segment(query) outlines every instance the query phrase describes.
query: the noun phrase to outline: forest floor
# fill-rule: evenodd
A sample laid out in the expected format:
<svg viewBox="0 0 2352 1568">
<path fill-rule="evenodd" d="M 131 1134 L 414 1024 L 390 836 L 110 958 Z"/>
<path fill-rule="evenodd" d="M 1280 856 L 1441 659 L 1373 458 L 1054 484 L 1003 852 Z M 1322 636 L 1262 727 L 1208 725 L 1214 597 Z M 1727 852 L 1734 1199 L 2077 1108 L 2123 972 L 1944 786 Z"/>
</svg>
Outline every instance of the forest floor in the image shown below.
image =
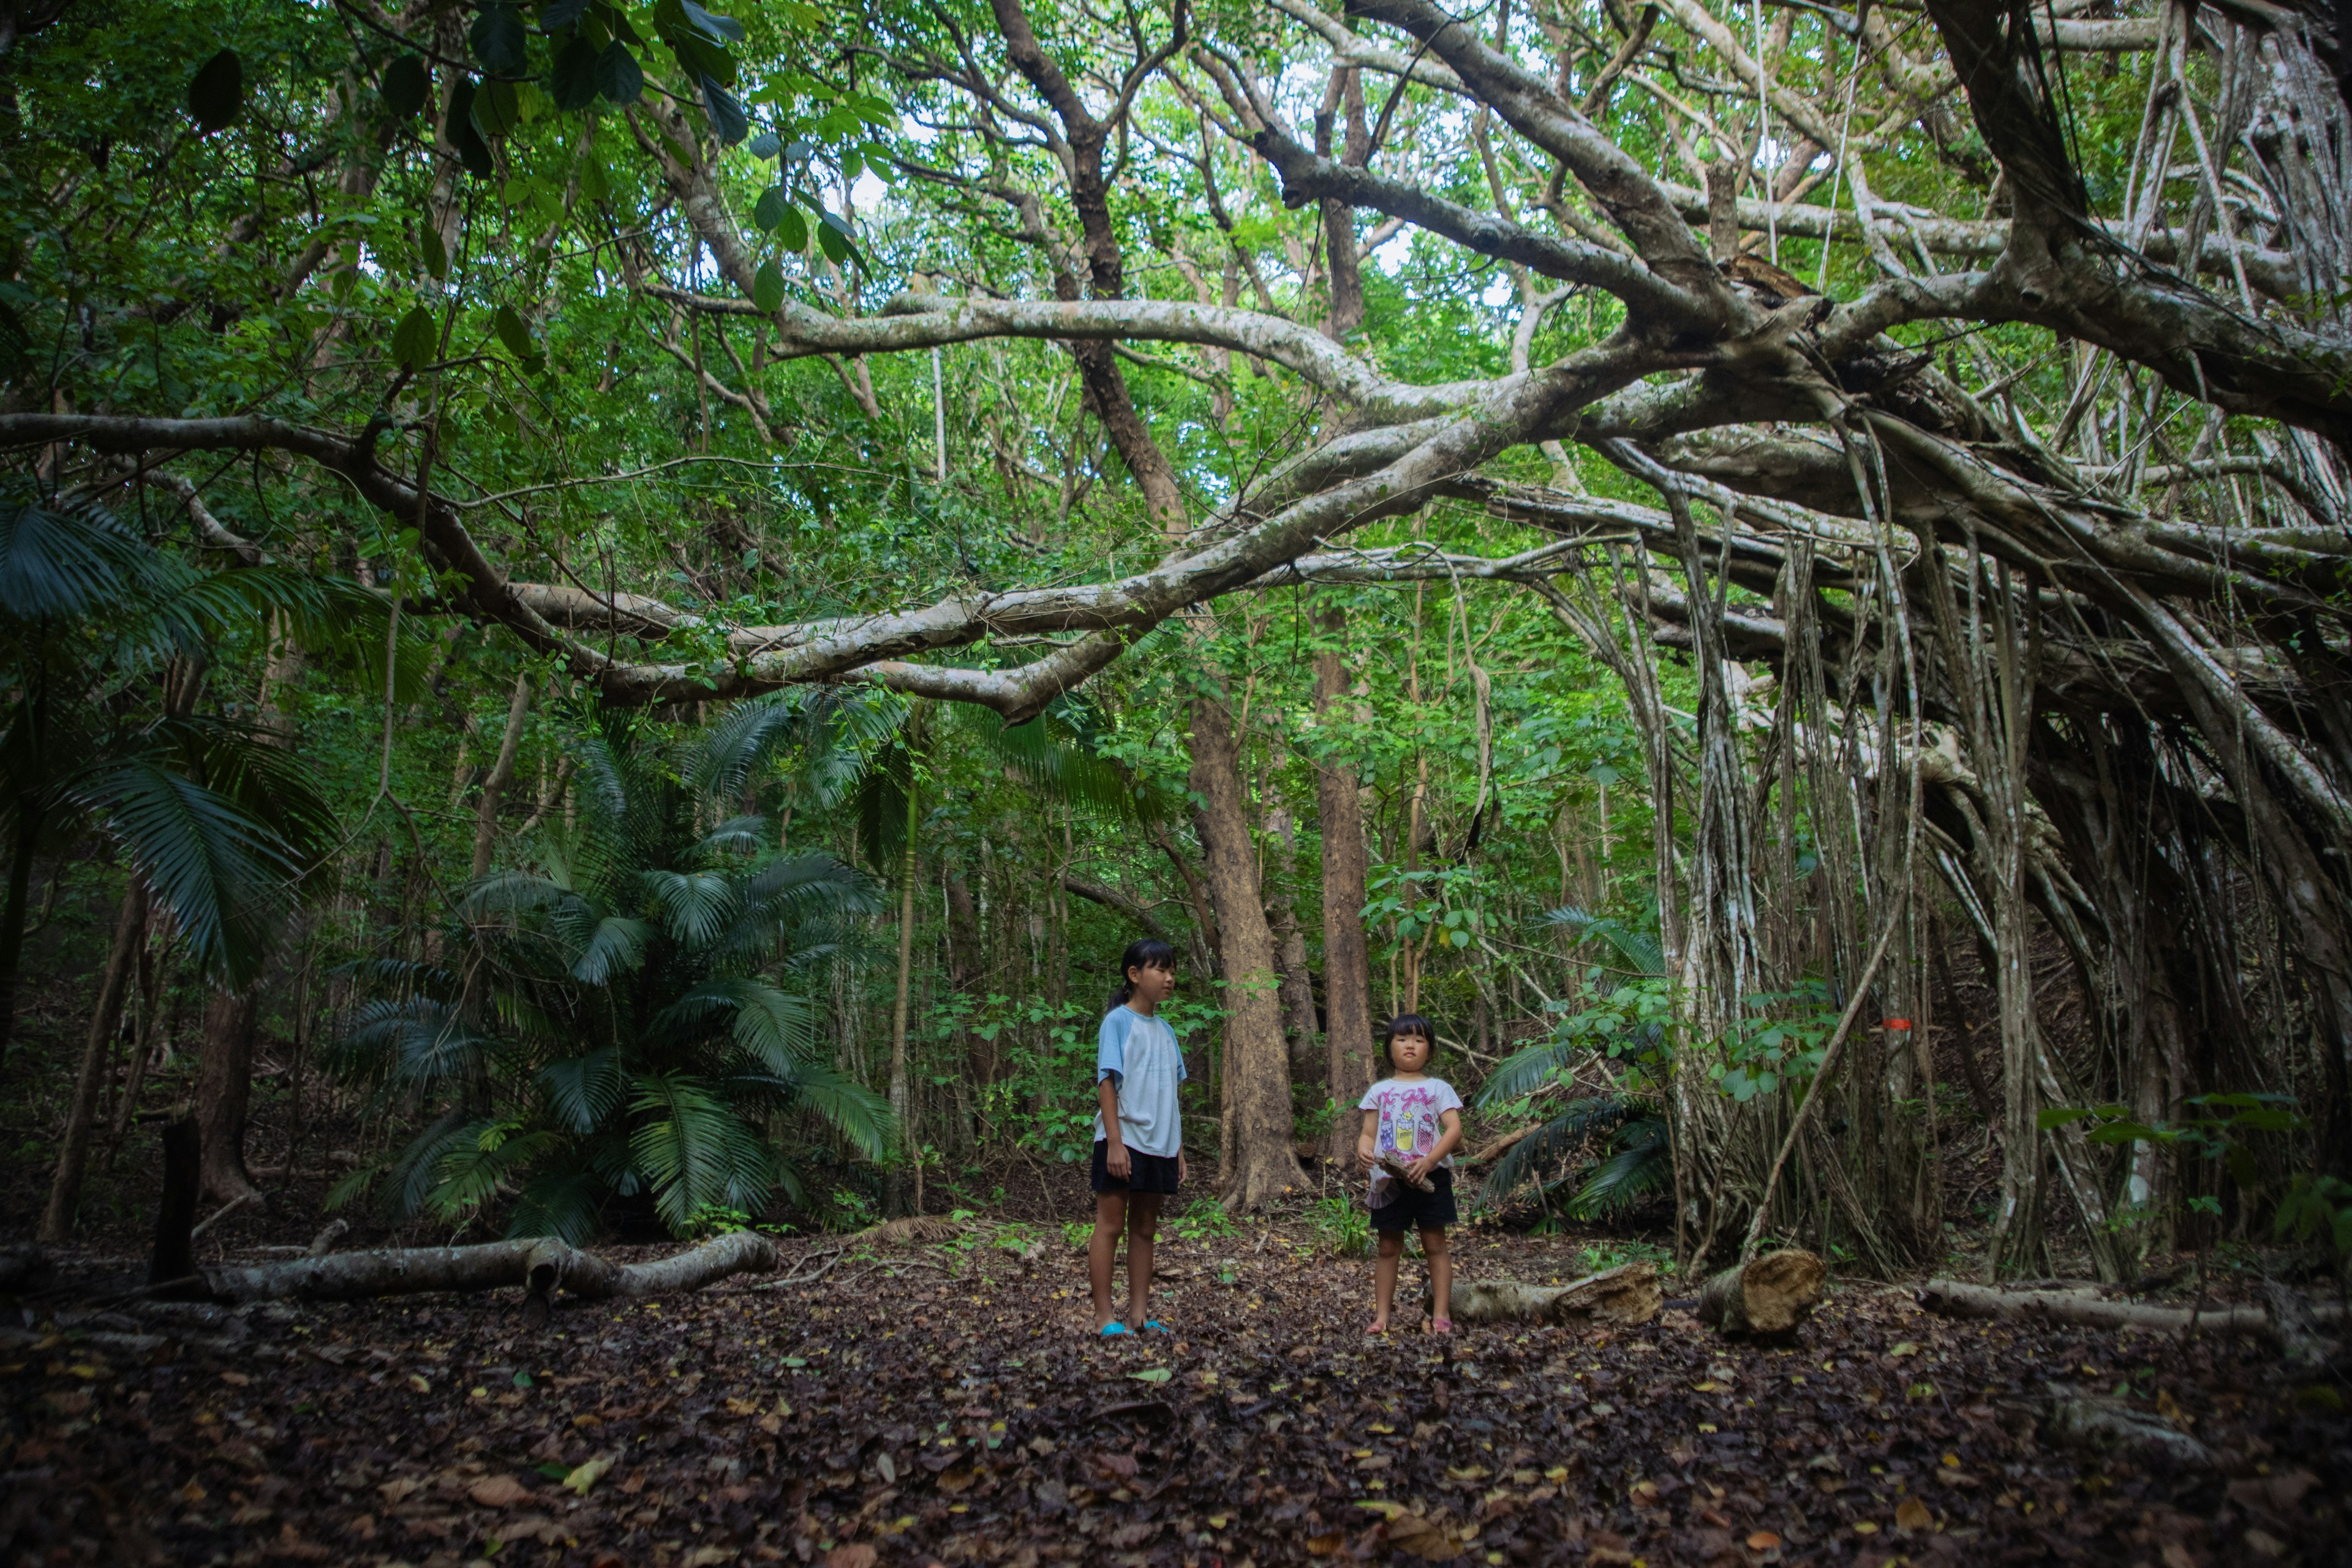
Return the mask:
<svg viewBox="0 0 2352 1568">
<path fill-rule="evenodd" d="M 513 1292 L 299 1307 L 119 1307 L 92 1316 L 31 1311 L 0 1336 L 0 1536 L 8 1563 L 276 1563 L 587 1565 L 1111 1563 L 1195 1568 L 1366 1560 L 1626 1564 L 2084 1562 L 2152 1564 L 2352 1562 L 2352 1436 L 2336 1384 L 2313 1384 L 2257 1342 L 1945 1321 L 1921 1312 L 1900 1287 L 1843 1279 L 1790 1345 L 1727 1343 L 1675 1305 L 1638 1330 L 1486 1326 L 1367 1338 L 1370 1272 L 1296 1217 L 1165 1241 L 1157 1313 L 1174 1331 L 1102 1342 L 1090 1335 L 1082 1257 L 1056 1226 L 974 1225 L 945 1243 L 788 1239 L 783 1274 L 639 1303 L 562 1303 L 546 1330 L 524 1328 Z M 2072 1451 L 2035 1434 L 2053 1388 L 2120 1397 L 2203 1443 L 2209 1462 Z M 1586 1241 L 1465 1228 L 1457 1244 L 1463 1276 L 1551 1281 L 1615 1259 Z"/>
</svg>

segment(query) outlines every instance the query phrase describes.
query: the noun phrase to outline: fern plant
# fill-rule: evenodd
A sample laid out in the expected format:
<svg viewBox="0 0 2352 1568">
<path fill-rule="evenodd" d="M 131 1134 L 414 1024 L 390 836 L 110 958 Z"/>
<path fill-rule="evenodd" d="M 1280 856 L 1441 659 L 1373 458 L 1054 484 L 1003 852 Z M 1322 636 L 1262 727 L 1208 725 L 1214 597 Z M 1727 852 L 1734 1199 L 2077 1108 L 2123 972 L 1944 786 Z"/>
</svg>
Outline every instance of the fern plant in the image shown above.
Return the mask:
<svg viewBox="0 0 2352 1568">
<path fill-rule="evenodd" d="M 803 1112 L 874 1160 L 892 1147 L 891 1118 L 879 1097 L 830 1068 L 814 1046 L 812 1008 L 793 983 L 852 935 L 852 922 L 880 907 L 873 879 L 828 855 L 779 853 L 775 824 L 757 816 L 721 816 L 761 756 L 795 732 L 773 712 L 715 727 L 671 756 L 609 718 L 582 743 L 582 808 L 577 834 L 548 833 L 533 868 L 493 873 L 470 887 L 439 965 L 377 963 L 368 972 L 387 994 L 360 1010 L 340 1046 L 340 1068 L 386 1100 L 423 1101 L 439 1112 L 427 1129 L 388 1162 L 341 1184 L 339 1202 L 380 1181 L 390 1211 L 459 1221 L 511 1194 L 507 1234 L 585 1240 L 607 1200 L 649 1192 L 661 1219 L 682 1236 L 715 1209 L 757 1214 L 778 1184 L 800 1191 L 775 1130 Z"/>
</svg>

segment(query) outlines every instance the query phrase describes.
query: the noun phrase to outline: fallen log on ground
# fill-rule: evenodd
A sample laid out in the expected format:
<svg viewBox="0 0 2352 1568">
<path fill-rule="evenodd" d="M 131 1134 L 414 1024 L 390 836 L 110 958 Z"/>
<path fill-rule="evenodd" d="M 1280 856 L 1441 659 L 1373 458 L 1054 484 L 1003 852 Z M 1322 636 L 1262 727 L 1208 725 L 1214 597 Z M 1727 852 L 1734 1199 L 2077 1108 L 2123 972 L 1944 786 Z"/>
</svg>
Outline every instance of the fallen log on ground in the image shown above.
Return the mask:
<svg viewBox="0 0 2352 1568">
<path fill-rule="evenodd" d="M 1552 1323 L 1598 1323 L 1632 1326 L 1650 1321 L 1661 1310 L 1664 1300 L 1654 1264 L 1635 1261 L 1562 1286 L 1537 1286 L 1511 1280 L 1455 1280 L 1451 1296 L 1452 1316 L 1465 1322 L 1535 1321 Z M 1425 1287 L 1423 1300 L 1424 1309 L 1433 1303 Z"/>
<path fill-rule="evenodd" d="M 2127 1453 L 2138 1458 L 2160 1454 L 2179 1463 L 2203 1466 L 2212 1464 L 2212 1455 L 2201 1442 L 2165 1422 L 2155 1413 L 2132 1406 L 2128 1402 L 2112 1397 L 2056 1394 L 2042 1426 L 2044 1435 L 2054 1441 L 2081 1449 Z"/>
<path fill-rule="evenodd" d="M 2293 1331 L 2283 1334 L 2271 1312 L 2256 1306 L 2176 1307 L 2106 1300 L 2093 1293 L 2043 1289 L 2016 1290 L 1939 1279 L 1930 1280 L 1915 1293 L 1920 1306 L 1939 1315 L 2009 1321 L 2049 1321 L 2098 1328 L 2137 1328 L 2176 1336 L 2199 1332 L 2254 1334 L 2284 1341 L 2296 1337 Z M 2322 1302 L 2308 1309 L 2314 1322 L 2340 1324 L 2344 1315 L 2339 1304 Z"/>
<path fill-rule="evenodd" d="M 1801 1249 L 1784 1249 L 1769 1253 L 1716 1274 L 1702 1287 L 1696 1316 L 1702 1323 L 1725 1333 L 1774 1334 L 1787 1332 L 1804 1321 L 1822 1299 L 1826 1269 L 1818 1256 Z"/>
<path fill-rule="evenodd" d="M 1478 1166 L 1491 1163 L 1510 1149 L 1540 1129 L 1543 1124 L 1539 1122 L 1529 1124 L 1496 1138 L 1465 1157 L 1461 1163 L 1471 1166 Z"/>
<path fill-rule="evenodd" d="M 775 1268 L 778 1256 L 771 1240 L 751 1231 L 720 1236 L 669 1258 L 622 1265 L 554 1240 L 522 1239 L 453 1247 L 379 1250 L 325 1255 L 252 1266 L 217 1266 L 204 1269 L 205 1284 L 215 1299 L 228 1300 L 347 1300 L 416 1292 L 479 1290 L 519 1286 L 527 1289 L 526 1321 L 543 1322 L 555 1289 L 589 1300 L 650 1296 L 694 1290 L 740 1272 L 766 1272 Z"/>
</svg>

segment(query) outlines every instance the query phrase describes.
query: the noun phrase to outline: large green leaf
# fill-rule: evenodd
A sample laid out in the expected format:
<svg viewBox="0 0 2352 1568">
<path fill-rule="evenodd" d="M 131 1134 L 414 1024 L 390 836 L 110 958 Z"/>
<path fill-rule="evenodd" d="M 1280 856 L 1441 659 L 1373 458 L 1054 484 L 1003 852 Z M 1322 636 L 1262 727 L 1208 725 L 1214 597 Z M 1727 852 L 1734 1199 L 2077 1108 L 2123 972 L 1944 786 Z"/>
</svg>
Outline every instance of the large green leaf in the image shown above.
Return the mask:
<svg viewBox="0 0 2352 1568">
<path fill-rule="evenodd" d="M 152 551 L 96 511 L 62 512 L 34 505 L 14 506 L 0 502 L 0 614 L 20 617 L 90 616 L 126 604 L 153 580 L 158 566 Z"/>
<path fill-rule="evenodd" d="M 775 1179 L 773 1157 L 761 1136 L 704 1083 L 683 1076 L 650 1075 L 640 1079 L 631 1110 L 643 1119 L 630 1139 L 631 1157 L 654 1183 L 656 1210 L 674 1232 L 683 1233 L 698 1210 L 715 1204 L 751 1211 L 763 1205 Z"/>
</svg>

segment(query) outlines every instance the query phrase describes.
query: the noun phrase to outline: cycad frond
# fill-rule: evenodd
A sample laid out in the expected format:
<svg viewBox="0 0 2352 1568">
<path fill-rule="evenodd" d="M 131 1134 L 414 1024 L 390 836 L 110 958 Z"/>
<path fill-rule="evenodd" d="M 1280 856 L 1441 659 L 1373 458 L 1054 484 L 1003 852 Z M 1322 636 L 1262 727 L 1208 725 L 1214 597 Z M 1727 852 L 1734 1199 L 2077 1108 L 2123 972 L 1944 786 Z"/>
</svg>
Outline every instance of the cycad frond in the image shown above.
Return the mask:
<svg viewBox="0 0 2352 1568">
<path fill-rule="evenodd" d="M 553 1062 L 540 1071 L 539 1081 L 557 1122 L 573 1133 L 587 1134 L 604 1121 L 620 1101 L 626 1086 L 626 1076 L 617 1049 L 607 1046 L 589 1054 Z"/>
<path fill-rule="evenodd" d="M 100 615 L 149 591 L 162 569 L 163 558 L 102 512 L 87 508 L 66 514 L 34 505 L 15 506 L 0 501 L 0 614 L 28 619 L 38 617 L 76 618 Z"/>
<path fill-rule="evenodd" d="M 591 1167 L 577 1164 L 541 1171 L 525 1184 L 518 1195 L 506 1232 L 509 1238 L 552 1237 L 574 1246 L 583 1246 L 593 1237 L 603 1200 L 609 1188 L 605 1179 Z"/>
<path fill-rule="evenodd" d="M 1473 1108 L 1483 1109 L 1510 1101 L 1533 1091 L 1572 1070 L 1577 1059 L 1588 1054 L 1587 1047 L 1552 1037 L 1515 1052 L 1499 1063 L 1471 1099 Z"/>
<path fill-rule="evenodd" d="M 607 916 L 597 923 L 570 972 L 572 977 L 588 985 L 602 986 L 611 984 L 618 975 L 635 972 L 643 962 L 646 950 L 656 933 L 650 923 L 634 917 Z"/>
<path fill-rule="evenodd" d="M 1597 915 L 1575 906 L 1565 906 L 1544 912 L 1540 918 L 1543 924 L 1567 928 L 1578 942 L 1599 940 L 1607 943 L 1635 973 L 1660 977 L 1667 972 L 1662 941 L 1657 932 L 1631 928 L 1613 917 Z"/>
<path fill-rule="evenodd" d="M 84 805 L 105 816 L 159 902 L 171 910 L 194 960 L 237 988 L 248 984 L 258 972 L 298 868 L 278 836 L 229 798 L 183 774 L 142 760 L 107 769 L 84 782 L 74 793 Z"/>
<path fill-rule="evenodd" d="M 1672 1159 L 1667 1128 L 1663 1121 L 1651 1117 L 1629 1124 L 1621 1135 L 1619 1148 L 1597 1167 L 1578 1192 L 1570 1207 L 1572 1216 L 1588 1217 L 1632 1204 L 1643 1195 L 1666 1186 L 1672 1180 Z"/>
<path fill-rule="evenodd" d="M 726 876 L 713 872 L 685 872 L 659 868 L 644 873 L 644 882 L 660 911 L 667 934 L 690 950 L 709 946 L 726 930 L 741 906 L 736 885 Z"/>
<path fill-rule="evenodd" d="M 772 1086 L 788 1090 L 791 1104 L 809 1110 L 851 1142 L 865 1158 L 877 1161 L 885 1158 L 898 1142 L 898 1123 L 882 1097 L 832 1068 L 818 1063 L 795 1063 L 789 1077 L 779 1076 Z"/>
<path fill-rule="evenodd" d="M 674 1233 L 684 1233 L 698 1210 L 715 1204 L 751 1211 L 762 1205 L 774 1183 L 774 1158 L 763 1140 L 703 1083 L 683 1076 L 650 1075 L 639 1079 L 631 1110 L 645 1118 L 629 1140 L 632 1158 L 654 1183 L 656 1210 Z"/>
<path fill-rule="evenodd" d="M 1613 1096 L 1596 1096 L 1570 1102 L 1535 1131 L 1507 1151 L 1489 1173 L 1482 1188 L 1481 1205 L 1491 1208 L 1502 1203 L 1528 1178 L 1570 1154 L 1589 1141 L 1605 1140 L 1631 1120 L 1648 1114 L 1645 1106 Z"/>
</svg>

